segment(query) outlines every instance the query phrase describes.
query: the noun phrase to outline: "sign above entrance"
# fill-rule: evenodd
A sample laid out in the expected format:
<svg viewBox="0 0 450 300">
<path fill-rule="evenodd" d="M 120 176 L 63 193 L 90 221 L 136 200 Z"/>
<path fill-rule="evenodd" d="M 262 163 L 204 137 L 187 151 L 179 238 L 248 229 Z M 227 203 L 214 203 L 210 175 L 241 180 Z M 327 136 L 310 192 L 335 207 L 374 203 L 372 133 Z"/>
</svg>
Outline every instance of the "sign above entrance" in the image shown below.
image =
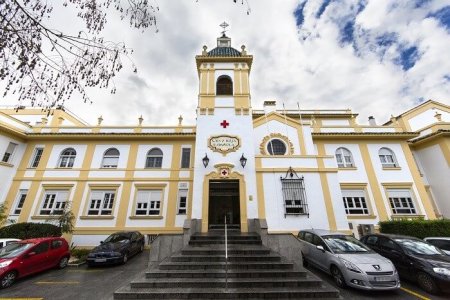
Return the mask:
<svg viewBox="0 0 450 300">
<path fill-rule="evenodd" d="M 213 136 L 209 138 L 208 142 L 208 146 L 211 150 L 215 152 L 219 152 L 225 155 L 228 153 L 237 151 L 241 146 L 241 142 L 240 138 L 236 136 L 226 135 L 222 135 L 218 136 Z"/>
</svg>

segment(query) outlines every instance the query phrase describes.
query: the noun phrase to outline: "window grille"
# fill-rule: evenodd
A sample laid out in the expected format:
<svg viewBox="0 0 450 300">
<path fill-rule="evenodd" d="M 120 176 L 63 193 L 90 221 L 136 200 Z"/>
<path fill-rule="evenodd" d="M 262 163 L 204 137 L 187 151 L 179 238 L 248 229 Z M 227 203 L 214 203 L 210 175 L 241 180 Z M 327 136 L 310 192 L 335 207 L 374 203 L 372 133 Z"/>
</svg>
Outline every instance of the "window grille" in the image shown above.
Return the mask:
<svg viewBox="0 0 450 300">
<path fill-rule="evenodd" d="M 299 177 L 295 171 L 290 167 L 287 172 L 284 178 L 280 177 L 282 188 L 283 198 L 285 210 L 285 217 L 288 215 L 307 215 L 309 218 L 309 213 L 305 189 L 304 181 L 304 177 Z"/>
</svg>

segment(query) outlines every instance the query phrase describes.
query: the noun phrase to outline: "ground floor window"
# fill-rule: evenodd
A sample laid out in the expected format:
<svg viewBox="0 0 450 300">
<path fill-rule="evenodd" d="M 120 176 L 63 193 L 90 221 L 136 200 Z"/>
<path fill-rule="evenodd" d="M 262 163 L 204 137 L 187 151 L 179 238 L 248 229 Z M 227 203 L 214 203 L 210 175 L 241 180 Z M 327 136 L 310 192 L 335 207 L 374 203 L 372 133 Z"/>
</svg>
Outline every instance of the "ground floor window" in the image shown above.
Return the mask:
<svg viewBox="0 0 450 300">
<path fill-rule="evenodd" d="M 179 184 L 178 197 L 178 206 L 177 213 L 180 214 L 186 214 L 187 212 L 187 208 L 188 188 L 188 184 L 186 183 L 181 183 Z"/>
<path fill-rule="evenodd" d="M 387 191 L 389 198 L 390 205 L 392 210 L 393 214 L 417 214 L 416 208 L 415 208 L 411 193 L 411 191 L 407 189 L 403 189 L 391 190 L 391 189 Z"/>
<path fill-rule="evenodd" d="M 289 168 L 288 172 L 287 172 L 285 177 L 280 177 L 281 181 L 283 198 L 285 210 L 285 217 L 288 215 L 309 215 L 304 182 L 304 178 L 298 176 L 292 168 Z"/>
<path fill-rule="evenodd" d="M 111 215 L 114 203 L 115 197 L 115 191 L 101 190 L 95 190 L 91 192 L 89 208 L 87 215 Z"/>
<path fill-rule="evenodd" d="M 69 191 L 67 190 L 48 190 L 45 191 L 40 212 L 40 215 L 62 215 L 68 201 Z"/>
<path fill-rule="evenodd" d="M 136 206 L 135 215 L 144 216 L 160 215 L 161 210 L 162 190 L 138 190 L 137 195 L 137 201 Z"/>
<path fill-rule="evenodd" d="M 347 215 L 367 215 L 369 214 L 369 210 L 367 204 L 365 196 L 365 191 L 363 190 L 342 190 L 342 193 L 345 210 Z"/>
</svg>

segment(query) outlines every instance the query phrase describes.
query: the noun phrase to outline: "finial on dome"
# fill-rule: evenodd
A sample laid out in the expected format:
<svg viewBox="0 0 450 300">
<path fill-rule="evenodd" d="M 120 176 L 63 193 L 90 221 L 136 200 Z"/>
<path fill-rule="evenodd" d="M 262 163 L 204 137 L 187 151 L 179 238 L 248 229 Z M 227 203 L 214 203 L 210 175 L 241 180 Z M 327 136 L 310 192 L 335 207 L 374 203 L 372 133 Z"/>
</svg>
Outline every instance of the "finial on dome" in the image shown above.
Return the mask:
<svg viewBox="0 0 450 300">
<path fill-rule="evenodd" d="M 245 47 L 247 46 L 243 45 L 241 47 L 242 52 L 241 50 L 241 55 L 247 55 L 247 53 L 245 49 L 247 48 Z"/>
<path fill-rule="evenodd" d="M 202 55 L 207 55 L 207 47 L 205 44 L 203 47 Z"/>
</svg>

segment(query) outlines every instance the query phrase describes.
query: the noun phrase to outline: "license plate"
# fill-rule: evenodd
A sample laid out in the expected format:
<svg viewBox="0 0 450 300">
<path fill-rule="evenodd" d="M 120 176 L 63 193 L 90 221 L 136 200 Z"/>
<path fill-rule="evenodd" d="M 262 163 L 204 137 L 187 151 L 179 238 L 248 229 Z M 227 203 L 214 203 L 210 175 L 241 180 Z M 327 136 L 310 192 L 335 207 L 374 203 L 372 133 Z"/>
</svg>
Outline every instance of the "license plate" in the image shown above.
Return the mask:
<svg viewBox="0 0 450 300">
<path fill-rule="evenodd" d="M 384 276 L 382 277 L 374 277 L 374 280 L 380 282 L 392 281 L 392 278 L 390 277 Z"/>
<path fill-rule="evenodd" d="M 106 262 L 106 259 L 104 258 L 99 258 L 94 260 L 96 261 L 94 262 Z"/>
</svg>

